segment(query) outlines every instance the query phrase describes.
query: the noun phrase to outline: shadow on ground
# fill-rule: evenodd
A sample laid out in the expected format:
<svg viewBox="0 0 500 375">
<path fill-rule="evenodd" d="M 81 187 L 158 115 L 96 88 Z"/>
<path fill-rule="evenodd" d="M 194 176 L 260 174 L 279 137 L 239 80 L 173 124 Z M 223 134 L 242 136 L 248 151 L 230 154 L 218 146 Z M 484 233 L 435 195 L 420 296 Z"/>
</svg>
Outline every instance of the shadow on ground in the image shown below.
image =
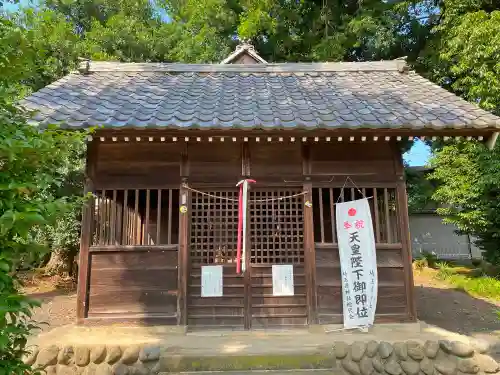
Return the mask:
<svg viewBox="0 0 500 375">
<path fill-rule="evenodd" d="M 500 305 L 474 297 L 459 289 L 437 288 L 425 286 L 415 286 L 415 293 L 418 319 L 427 323 L 452 332 L 480 338 L 484 338 L 490 336 L 491 340 L 487 340 L 493 342 L 492 353 L 498 361 L 500 358 L 500 319 L 496 312 L 500 310 Z"/>
<path fill-rule="evenodd" d="M 56 289 L 52 290 L 43 292 L 37 292 L 29 294 L 29 297 L 35 299 L 43 301 L 49 300 L 60 296 L 67 296 L 75 294 L 75 290 L 63 289 Z"/>
</svg>

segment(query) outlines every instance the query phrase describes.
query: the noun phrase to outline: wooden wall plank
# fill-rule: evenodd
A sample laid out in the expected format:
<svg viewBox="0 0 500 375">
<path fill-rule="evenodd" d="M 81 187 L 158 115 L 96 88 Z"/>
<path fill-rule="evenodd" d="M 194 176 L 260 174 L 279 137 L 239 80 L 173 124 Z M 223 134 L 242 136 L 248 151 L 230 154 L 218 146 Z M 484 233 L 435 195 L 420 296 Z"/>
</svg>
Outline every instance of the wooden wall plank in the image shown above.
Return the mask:
<svg viewBox="0 0 500 375">
<path fill-rule="evenodd" d="M 100 252 L 94 255 L 92 261 L 92 270 L 110 269 L 123 270 L 123 269 L 134 270 L 143 270 L 157 267 L 161 268 L 168 267 L 175 268 L 178 264 L 178 256 L 177 251 L 126 251 Z"/>
<path fill-rule="evenodd" d="M 89 297 L 90 302 L 89 307 L 89 316 L 96 314 L 120 314 L 143 313 L 162 313 L 175 315 L 177 312 L 177 294 L 171 291 L 142 288 L 139 290 L 124 290 L 119 292 L 109 291 L 91 293 Z"/>
<path fill-rule="evenodd" d="M 402 254 L 400 250 L 388 250 L 376 249 L 377 265 L 378 268 L 400 268 L 404 267 L 404 264 Z M 319 268 L 329 267 L 340 268 L 340 260 L 339 256 L 338 247 L 332 247 L 330 248 L 316 248 L 316 267 Z"/>
<path fill-rule="evenodd" d="M 117 318 L 142 314 L 151 315 L 158 314 L 177 316 L 178 273 L 177 266 L 177 251 L 156 251 L 152 252 L 134 251 L 116 252 L 95 252 L 91 253 L 90 261 L 88 318 L 103 317 L 112 317 Z"/>
<path fill-rule="evenodd" d="M 251 175 L 254 178 L 261 184 L 267 181 L 278 181 L 282 183 L 286 180 L 301 180 L 302 172 L 301 146 L 299 142 L 292 143 L 288 142 L 283 142 L 276 146 L 276 143 L 260 142 L 249 142 L 250 155 Z"/>
<path fill-rule="evenodd" d="M 147 288 L 159 290 L 168 289 L 168 290 L 177 289 L 177 271 L 175 267 L 160 265 L 155 266 L 157 267 L 145 269 L 118 269 L 114 268 L 104 269 L 91 269 L 90 280 L 91 288 L 101 288 L 104 290 L 111 290 L 118 291 L 122 290 Z"/>
</svg>

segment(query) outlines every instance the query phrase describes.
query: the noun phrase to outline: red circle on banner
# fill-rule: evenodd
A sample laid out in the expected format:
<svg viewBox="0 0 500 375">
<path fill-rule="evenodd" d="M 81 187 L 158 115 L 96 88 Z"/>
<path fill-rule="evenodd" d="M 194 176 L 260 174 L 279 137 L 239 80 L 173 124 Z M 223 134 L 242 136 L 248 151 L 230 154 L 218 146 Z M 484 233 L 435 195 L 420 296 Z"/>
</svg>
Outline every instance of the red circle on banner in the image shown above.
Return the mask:
<svg viewBox="0 0 500 375">
<path fill-rule="evenodd" d="M 355 210 L 357 209 L 351 208 L 348 210 L 348 215 L 351 216 L 355 216 L 357 211 Z"/>
</svg>

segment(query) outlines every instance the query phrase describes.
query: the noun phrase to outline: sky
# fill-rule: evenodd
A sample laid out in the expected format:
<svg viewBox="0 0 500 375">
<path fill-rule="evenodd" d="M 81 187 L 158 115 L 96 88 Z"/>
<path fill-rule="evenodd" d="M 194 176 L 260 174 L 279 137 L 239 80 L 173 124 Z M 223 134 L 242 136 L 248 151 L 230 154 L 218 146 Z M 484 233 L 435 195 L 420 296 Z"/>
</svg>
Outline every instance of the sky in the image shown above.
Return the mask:
<svg viewBox="0 0 500 375">
<path fill-rule="evenodd" d="M 429 159 L 431 152 L 430 148 L 426 144 L 419 140 L 416 140 L 413 145 L 409 152 L 404 154 L 404 160 L 411 166 L 421 166 L 426 165 Z"/>
</svg>

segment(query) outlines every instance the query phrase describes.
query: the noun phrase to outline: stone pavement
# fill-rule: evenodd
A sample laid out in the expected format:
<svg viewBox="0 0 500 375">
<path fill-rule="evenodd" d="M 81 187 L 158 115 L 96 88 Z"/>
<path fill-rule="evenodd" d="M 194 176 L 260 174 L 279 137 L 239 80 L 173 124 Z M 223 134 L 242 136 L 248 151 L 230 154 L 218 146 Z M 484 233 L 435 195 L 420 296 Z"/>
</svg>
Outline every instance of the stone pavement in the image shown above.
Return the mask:
<svg viewBox="0 0 500 375">
<path fill-rule="evenodd" d="M 380 324 L 372 328 L 368 332 L 350 331 L 343 330 L 340 325 L 315 326 L 309 328 L 288 330 L 246 331 L 203 331 L 186 333 L 178 327 L 159 326 L 141 327 L 121 326 L 117 325 L 101 327 L 63 326 L 41 334 L 30 339 L 30 343 L 40 346 L 55 344 L 59 346 L 70 345 L 157 345 L 167 349 L 170 353 L 191 355 L 195 354 L 204 355 L 218 355 L 222 354 L 235 355 L 275 353 L 289 353 L 293 352 L 312 353 L 330 348 L 335 341 L 341 341 L 348 344 L 357 341 L 367 342 L 371 340 L 393 342 L 413 340 L 419 342 L 445 340 L 458 341 L 469 343 L 477 341 L 473 338 L 457 334 L 421 322 L 412 324 Z M 482 337 L 480 341 L 487 341 L 490 347 L 500 347 L 500 336 L 489 335 Z"/>
</svg>

